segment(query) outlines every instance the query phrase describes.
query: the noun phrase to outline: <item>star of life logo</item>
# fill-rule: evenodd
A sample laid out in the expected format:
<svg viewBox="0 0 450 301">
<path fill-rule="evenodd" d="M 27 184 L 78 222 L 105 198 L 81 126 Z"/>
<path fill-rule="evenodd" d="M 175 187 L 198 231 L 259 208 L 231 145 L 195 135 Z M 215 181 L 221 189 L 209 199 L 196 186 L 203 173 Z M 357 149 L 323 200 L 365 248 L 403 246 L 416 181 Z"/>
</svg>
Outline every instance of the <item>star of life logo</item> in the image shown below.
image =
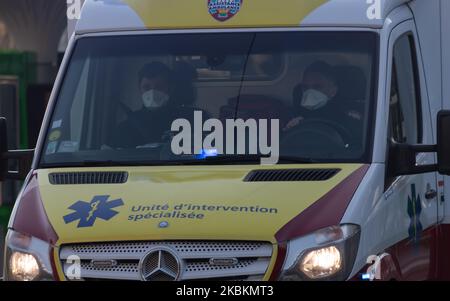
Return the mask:
<svg viewBox="0 0 450 301">
<path fill-rule="evenodd" d="M 125 205 L 122 199 L 116 199 L 108 201 L 109 197 L 108 195 L 99 195 L 93 197 L 93 199 L 89 202 L 79 200 L 68 208 L 75 211 L 64 216 L 63 218 L 66 224 L 78 221 L 77 228 L 92 227 L 95 223 L 98 218 L 107 221 L 111 219 L 119 213 L 119 212 L 112 209 L 118 207 Z"/>
</svg>

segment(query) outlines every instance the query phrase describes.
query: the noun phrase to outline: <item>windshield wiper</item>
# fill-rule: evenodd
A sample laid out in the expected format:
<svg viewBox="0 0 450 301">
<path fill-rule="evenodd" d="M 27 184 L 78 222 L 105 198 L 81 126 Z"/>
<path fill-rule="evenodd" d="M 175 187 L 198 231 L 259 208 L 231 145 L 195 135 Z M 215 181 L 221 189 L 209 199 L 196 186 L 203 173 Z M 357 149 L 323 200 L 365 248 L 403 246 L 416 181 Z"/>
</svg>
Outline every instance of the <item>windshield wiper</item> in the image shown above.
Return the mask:
<svg viewBox="0 0 450 301">
<path fill-rule="evenodd" d="M 180 160 L 150 160 L 128 161 L 120 161 L 106 160 L 102 161 L 102 160 L 97 161 L 93 160 L 82 161 L 81 163 L 83 167 L 91 167 L 114 166 L 153 166 L 180 165 L 184 165 L 186 161 Z M 192 160 L 192 162 L 198 161 L 199 160 Z M 191 162 L 189 159 L 188 162 Z"/>
<path fill-rule="evenodd" d="M 262 158 L 268 158 L 267 156 L 257 155 L 220 155 L 216 156 L 210 156 L 203 158 L 194 159 L 180 160 L 166 161 L 171 162 L 188 165 L 196 165 L 228 163 L 260 163 Z M 309 158 L 305 158 L 290 156 L 281 156 L 277 159 L 279 164 L 287 163 L 304 164 L 318 163 L 318 161 Z"/>
<path fill-rule="evenodd" d="M 279 156 L 279 163 L 293 163 L 304 164 L 321 163 L 320 161 L 315 159 L 302 157 L 290 156 Z"/>
<path fill-rule="evenodd" d="M 112 166 L 120 166 L 131 165 L 135 165 L 140 162 L 136 162 L 130 161 L 128 162 L 124 161 L 108 160 L 83 160 L 85 161 L 74 163 L 76 164 L 78 163 L 84 167 L 93 167 Z"/>
<path fill-rule="evenodd" d="M 193 158 L 178 160 L 151 160 L 129 161 L 105 160 L 87 160 L 76 162 L 54 163 L 56 164 L 46 163 L 45 167 L 102 167 L 127 166 L 159 166 L 182 165 L 203 165 L 226 164 L 246 163 L 259 164 L 262 158 L 268 158 L 260 155 L 219 155 L 217 156 L 213 156 L 202 158 Z M 317 161 L 309 158 L 305 158 L 290 156 L 279 156 L 278 164 L 303 164 L 320 163 Z"/>
<path fill-rule="evenodd" d="M 127 161 L 105 160 L 85 160 L 83 161 L 79 161 L 59 163 L 48 163 L 42 164 L 44 168 L 49 167 L 49 168 L 58 167 L 102 167 L 126 166 L 134 166 L 157 165 L 162 165 L 160 161 Z"/>
</svg>

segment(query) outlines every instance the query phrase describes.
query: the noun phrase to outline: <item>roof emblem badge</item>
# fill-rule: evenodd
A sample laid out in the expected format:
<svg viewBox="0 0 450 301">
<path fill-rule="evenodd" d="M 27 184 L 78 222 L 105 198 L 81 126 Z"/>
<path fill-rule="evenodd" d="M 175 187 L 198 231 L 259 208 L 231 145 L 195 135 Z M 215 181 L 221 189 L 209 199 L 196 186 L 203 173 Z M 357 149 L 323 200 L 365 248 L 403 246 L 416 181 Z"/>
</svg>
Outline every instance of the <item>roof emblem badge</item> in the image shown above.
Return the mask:
<svg viewBox="0 0 450 301">
<path fill-rule="evenodd" d="M 209 12 L 217 21 L 224 22 L 230 19 L 236 15 L 240 10 L 242 6 L 243 0 L 208 0 L 208 6 Z"/>
</svg>

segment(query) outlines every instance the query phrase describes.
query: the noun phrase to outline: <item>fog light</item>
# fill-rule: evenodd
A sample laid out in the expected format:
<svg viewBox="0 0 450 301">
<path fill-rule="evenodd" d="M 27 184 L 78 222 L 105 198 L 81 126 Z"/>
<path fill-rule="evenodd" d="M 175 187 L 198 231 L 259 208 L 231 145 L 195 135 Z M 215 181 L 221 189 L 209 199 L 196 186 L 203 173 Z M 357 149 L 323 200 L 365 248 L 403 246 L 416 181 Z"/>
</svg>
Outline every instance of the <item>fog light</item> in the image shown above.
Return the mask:
<svg viewBox="0 0 450 301">
<path fill-rule="evenodd" d="M 22 281 L 32 281 L 38 276 L 40 272 L 39 265 L 35 257 L 32 255 L 20 252 L 13 252 L 10 258 L 10 272 L 13 280 Z"/>
<path fill-rule="evenodd" d="M 331 276 L 340 270 L 342 263 L 342 259 L 340 251 L 334 246 L 328 247 L 311 251 L 305 255 L 301 261 L 299 268 L 305 274 L 310 278 L 315 279 Z"/>
</svg>

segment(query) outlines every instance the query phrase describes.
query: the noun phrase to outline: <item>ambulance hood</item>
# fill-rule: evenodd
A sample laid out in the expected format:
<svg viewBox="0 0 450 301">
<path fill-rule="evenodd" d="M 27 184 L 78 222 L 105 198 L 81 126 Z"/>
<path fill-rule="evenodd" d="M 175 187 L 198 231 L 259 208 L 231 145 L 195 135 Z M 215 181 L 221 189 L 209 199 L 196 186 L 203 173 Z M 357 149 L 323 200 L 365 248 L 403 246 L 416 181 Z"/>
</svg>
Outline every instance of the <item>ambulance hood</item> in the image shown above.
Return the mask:
<svg viewBox="0 0 450 301">
<path fill-rule="evenodd" d="M 336 173 L 329 179 L 317 181 L 251 181 L 245 180 L 249 173 L 256 170 L 268 170 L 262 166 L 194 166 L 107 168 L 95 169 L 102 172 L 123 171 L 127 174 L 126 182 L 121 184 L 57 184 L 49 179 L 52 173 L 92 172 L 92 169 L 44 169 L 37 172 L 40 194 L 44 208 L 50 222 L 59 238 L 57 244 L 81 242 L 151 240 L 260 240 L 276 242 L 276 236 L 287 224 L 300 218 L 298 215 L 338 186 L 345 186 L 346 181 L 357 173 L 357 184 L 353 184 L 351 196 L 363 177 L 366 166 L 358 164 L 325 165 L 289 165 L 288 169 L 337 169 Z M 327 211 L 322 214 L 330 216 L 335 201 L 337 206 L 342 200 L 330 198 Z M 282 166 L 275 166 L 268 169 L 287 169 Z M 320 221 L 322 212 L 314 219 Z"/>
</svg>

